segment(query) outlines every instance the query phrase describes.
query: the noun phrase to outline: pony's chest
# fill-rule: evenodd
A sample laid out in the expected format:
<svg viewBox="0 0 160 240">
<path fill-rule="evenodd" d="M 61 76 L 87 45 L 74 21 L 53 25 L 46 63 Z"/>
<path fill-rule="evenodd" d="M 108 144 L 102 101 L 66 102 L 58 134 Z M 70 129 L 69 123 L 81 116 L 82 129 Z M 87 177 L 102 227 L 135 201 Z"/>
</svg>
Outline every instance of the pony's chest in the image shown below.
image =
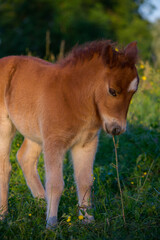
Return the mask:
<svg viewBox="0 0 160 240">
<path fill-rule="evenodd" d="M 72 141 L 72 145 L 71 143 L 72 147 L 73 145 L 77 145 L 77 144 L 83 147 L 85 147 L 88 143 L 92 142 L 97 135 L 98 135 L 99 131 L 99 129 L 86 129 L 88 130 L 83 130 L 78 133 Z"/>
</svg>

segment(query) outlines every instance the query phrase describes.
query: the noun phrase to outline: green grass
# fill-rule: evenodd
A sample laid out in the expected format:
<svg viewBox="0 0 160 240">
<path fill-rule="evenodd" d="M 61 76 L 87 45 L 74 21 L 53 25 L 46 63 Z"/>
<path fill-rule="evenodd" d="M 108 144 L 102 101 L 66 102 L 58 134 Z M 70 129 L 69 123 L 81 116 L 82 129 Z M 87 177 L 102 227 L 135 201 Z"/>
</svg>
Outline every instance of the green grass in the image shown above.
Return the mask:
<svg viewBox="0 0 160 240">
<path fill-rule="evenodd" d="M 71 162 L 69 160 L 69 154 L 67 154 L 64 163 L 64 174 L 65 188 L 60 202 L 59 211 L 59 225 L 55 231 L 46 230 L 45 226 L 46 224 L 46 205 L 45 201 L 33 198 L 26 184 L 21 170 L 16 160 L 16 153 L 23 139 L 18 133 L 12 144 L 11 160 L 12 164 L 12 173 L 10 181 L 9 200 L 9 214 L 3 222 L 0 222 L 0 239 L 64 239 L 107 239 L 111 240 L 128 239 L 143 239 L 147 240 L 156 239 L 160 239 L 160 176 L 159 178 L 160 168 L 160 72 L 152 69 L 146 64 L 144 69 L 140 69 L 140 79 L 144 74 L 147 79 L 141 81 L 139 91 L 135 96 L 130 107 L 128 118 L 128 128 L 126 133 L 119 137 L 118 155 L 120 179 L 123 192 L 124 206 L 126 221 L 126 225 L 124 226 L 121 209 L 121 201 L 116 178 L 115 159 L 114 148 L 112 138 L 107 136 L 104 132 L 101 133 L 98 151 L 96 157 L 94 168 L 94 175 L 95 179 L 92 191 L 93 205 L 93 210 L 95 218 L 95 223 L 88 225 L 83 225 L 78 218 L 78 207 L 77 202 L 76 189 L 73 178 L 73 171 Z M 42 182 L 44 183 L 44 173 L 43 156 L 41 156 L 39 162 L 38 168 Z M 65 220 L 71 215 L 71 225 Z"/>
</svg>

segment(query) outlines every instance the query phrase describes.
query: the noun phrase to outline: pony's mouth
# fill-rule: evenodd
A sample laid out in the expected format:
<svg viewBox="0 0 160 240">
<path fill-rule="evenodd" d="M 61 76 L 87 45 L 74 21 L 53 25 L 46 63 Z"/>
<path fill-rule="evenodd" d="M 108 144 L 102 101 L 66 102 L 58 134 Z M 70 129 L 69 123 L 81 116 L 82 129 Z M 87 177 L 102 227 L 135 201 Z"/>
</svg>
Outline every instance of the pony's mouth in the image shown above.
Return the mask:
<svg viewBox="0 0 160 240">
<path fill-rule="evenodd" d="M 109 134 L 113 136 L 122 134 L 125 130 L 126 129 L 121 129 L 123 128 L 119 125 L 115 123 L 109 126 L 105 123 L 105 129 L 104 130 Z"/>
</svg>

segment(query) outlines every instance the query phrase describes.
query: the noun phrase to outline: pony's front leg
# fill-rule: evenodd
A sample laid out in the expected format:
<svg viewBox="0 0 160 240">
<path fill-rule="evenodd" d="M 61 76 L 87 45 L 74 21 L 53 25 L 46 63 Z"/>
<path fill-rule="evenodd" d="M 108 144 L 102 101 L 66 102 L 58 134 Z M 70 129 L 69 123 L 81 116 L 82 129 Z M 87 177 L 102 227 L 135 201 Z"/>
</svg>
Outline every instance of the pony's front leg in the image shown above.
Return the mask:
<svg viewBox="0 0 160 240">
<path fill-rule="evenodd" d="M 62 148 L 61 144 L 54 144 L 54 142 L 50 141 L 46 141 L 44 145 L 44 159 L 45 163 L 46 179 L 46 189 L 47 209 L 47 225 L 46 227 L 51 229 L 56 227 L 57 225 L 57 217 L 58 207 L 61 195 L 63 191 L 64 186 L 63 175 L 63 161 L 64 151 Z"/>
<path fill-rule="evenodd" d="M 77 186 L 79 202 L 80 209 L 82 209 L 85 213 L 85 217 L 84 222 L 90 222 L 94 220 L 94 216 L 87 214 L 87 209 L 91 208 L 91 188 L 93 184 L 93 164 L 96 152 L 98 139 L 96 136 L 92 141 L 86 144 L 85 146 L 77 145 L 72 148 L 72 155 L 74 167 L 75 177 L 76 182 Z M 79 214 L 82 215 L 81 211 L 79 211 Z"/>
</svg>

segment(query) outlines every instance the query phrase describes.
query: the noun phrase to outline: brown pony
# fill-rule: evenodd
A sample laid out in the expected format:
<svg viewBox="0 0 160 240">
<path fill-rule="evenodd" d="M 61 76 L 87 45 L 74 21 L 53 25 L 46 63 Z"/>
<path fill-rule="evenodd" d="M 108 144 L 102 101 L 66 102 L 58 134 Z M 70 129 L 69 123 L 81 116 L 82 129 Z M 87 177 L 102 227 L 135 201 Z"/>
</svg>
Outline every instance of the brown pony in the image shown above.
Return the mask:
<svg viewBox="0 0 160 240">
<path fill-rule="evenodd" d="M 90 194 L 93 181 L 93 164 L 98 142 L 98 132 L 101 127 L 108 133 L 112 135 L 118 135 L 125 131 L 126 127 L 126 117 L 130 101 L 138 86 L 138 75 L 135 65 L 137 58 L 137 51 L 136 42 L 130 43 L 125 49 L 118 52 L 114 50 L 115 45 L 108 41 L 95 41 L 74 49 L 65 59 L 55 64 L 52 64 L 34 57 L 14 56 L 7 57 L 0 59 L 0 199 L 1 217 L 2 219 L 7 211 L 8 191 L 8 186 L 11 169 L 11 165 L 9 161 L 10 146 L 15 133 L 16 129 L 26 138 L 17 154 L 17 158 L 25 176 L 27 184 L 31 190 L 34 197 L 47 198 L 47 227 L 54 227 L 57 222 L 57 214 L 59 202 L 64 187 L 63 176 L 63 158 L 67 150 L 71 149 L 74 167 L 75 179 L 77 185 L 79 204 L 84 210 L 85 214 L 85 221 L 89 222 L 93 220 L 93 216 L 89 215 L 86 210 L 91 207 Z M 42 150 L 44 154 L 46 177 L 46 192 L 45 192 L 38 175 L 37 168 L 37 160 Z"/>
</svg>

